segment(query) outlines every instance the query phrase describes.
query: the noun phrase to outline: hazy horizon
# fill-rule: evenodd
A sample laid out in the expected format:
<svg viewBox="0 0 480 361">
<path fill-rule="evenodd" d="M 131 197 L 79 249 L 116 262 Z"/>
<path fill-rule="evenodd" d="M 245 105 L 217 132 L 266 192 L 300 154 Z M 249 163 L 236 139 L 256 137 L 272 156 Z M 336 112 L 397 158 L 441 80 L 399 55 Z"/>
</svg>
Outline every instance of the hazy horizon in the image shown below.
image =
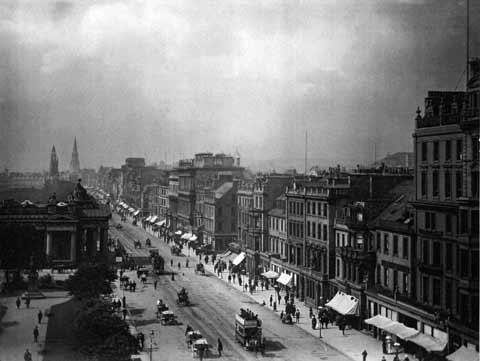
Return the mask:
<svg viewBox="0 0 480 361">
<path fill-rule="evenodd" d="M 325 160 L 326 165 L 372 163 L 374 142 L 378 158 L 397 152 L 411 152 L 416 107 L 422 107 L 428 90 L 464 89 L 466 0 L 265 1 L 257 2 L 173 0 L 157 1 L 55 1 L 37 2 L 12 0 L 0 2 L 0 120 L 0 167 L 16 171 L 39 171 L 48 169 L 51 149 L 55 144 L 61 171 L 69 168 L 74 136 L 77 140 L 81 167 L 98 169 L 100 165 L 119 167 L 127 157 L 144 157 L 148 163 L 191 158 L 196 152 L 240 153 L 242 163 L 275 159 L 304 159 L 304 130 L 309 132 L 308 158 Z M 480 56 L 480 2 L 470 1 L 471 56 Z"/>
</svg>

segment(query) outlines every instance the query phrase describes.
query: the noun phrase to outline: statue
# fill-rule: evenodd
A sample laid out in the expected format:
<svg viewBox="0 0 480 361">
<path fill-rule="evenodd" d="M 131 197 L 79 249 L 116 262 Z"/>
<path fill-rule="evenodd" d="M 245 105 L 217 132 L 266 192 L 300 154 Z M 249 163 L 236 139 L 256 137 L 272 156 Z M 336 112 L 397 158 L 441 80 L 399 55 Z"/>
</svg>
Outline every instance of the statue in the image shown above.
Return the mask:
<svg viewBox="0 0 480 361">
<path fill-rule="evenodd" d="M 74 189 L 74 196 L 76 200 L 88 200 L 88 197 L 86 189 L 81 185 L 81 179 L 78 179 L 78 183 L 76 185 Z"/>
<path fill-rule="evenodd" d="M 27 290 L 22 296 L 23 299 L 38 299 L 45 298 L 45 296 L 39 291 L 38 286 L 38 274 L 35 263 L 33 252 L 30 258 L 29 265 L 28 284 L 28 288 Z"/>
</svg>

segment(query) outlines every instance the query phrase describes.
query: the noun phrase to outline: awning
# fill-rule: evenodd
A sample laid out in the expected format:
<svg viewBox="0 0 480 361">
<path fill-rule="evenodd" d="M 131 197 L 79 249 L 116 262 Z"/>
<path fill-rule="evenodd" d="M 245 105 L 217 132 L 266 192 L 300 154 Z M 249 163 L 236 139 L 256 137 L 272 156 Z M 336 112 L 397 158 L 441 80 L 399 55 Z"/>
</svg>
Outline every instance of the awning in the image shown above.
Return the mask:
<svg viewBox="0 0 480 361">
<path fill-rule="evenodd" d="M 339 291 L 330 302 L 327 303 L 326 306 L 330 307 L 339 313 L 343 315 L 355 315 L 358 307 L 358 299 L 354 297 L 343 292 Z"/>
<path fill-rule="evenodd" d="M 227 250 L 227 251 L 217 257 L 219 259 L 225 258 L 225 257 L 229 256 L 232 252 L 229 250 Z"/>
<path fill-rule="evenodd" d="M 381 315 L 375 315 L 374 317 L 367 319 L 364 322 L 367 324 L 374 326 L 378 328 L 383 329 L 388 326 L 392 325 L 395 321 L 392 320 Z"/>
<path fill-rule="evenodd" d="M 478 361 L 479 359 L 479 353 L 472 349 L 462 346 L 454 352 L 449 355 L 446 356 L 447 360 L 452 361 Z"/>
<path fill-rule="evenodd" d="M 293 276 L 286 273 L 282 273 L 278 279 L 277 278 L 277 282 L 282 284 L 286 286 L 287 285 L 291 282 L 292 277 Z"/>
<path fill-rule="evenodd" d="M 279 275 L 277 272 L 270 270 L 261 274 L 262 276 L 268 279 L 276 279 L 280 276 Z"/>
<path fill-rule="evenodd" d="M 153 224 L 154 223 L 158 220 L 158 217 L 155 215 L 154 217 L 153 215 L 149 222 Z"/>
<path fill-rule="evenodd" d="M 182 235 L 183 232 L 180 230 L 178 230 L 174 233 L 177 235 Z"/>
<path fill-rule="evenodd" d="M 149 222 L 152 216 L 148 216 L 145 221 L 148 222 Z"/>
<path fill-rule="evenodd" d="M 189 241 L 196 241 L 198 238 L 194 233 L 189 239 Z"/>
<path fill-rule="evenodd" d="M 164 220 L 161 221 L 156 223 L 155 224 L 155 225 L 160 227 L 164 225 L 166 221 Z"/>
<path fill-rule="evenodd" d="M 426 351 L 431 352 L 438 352 L 443 351 L 446 345 L 446 342 L 420 332 L 417 335 L 407 338 L 407 340 L 416 344 L 424 348 Z"/>
<path fill-rule="evenodd" d="M 135 210 L 135 209 L 131 207 L 127 210 L 129 210 L 129 212 L 134 212 Z"/>
<path fill-rule="evenodd" d="M 127 209 L 130 207 L 125 203 L 123 203 L 122 207 L 123 205 L 123 208 Z"/>
<path fill-rule="evenodd" d="M 133 215 L 136 216 L 140 213 L 140 210 L 136 210 L 138 211 L 135 211 Z"/>
<path fill-rule="evenodd" d="M 241 252 L 233 261 L 233 265 L 235 265 L 235 266 L 240 264 L 245 258 L 246 254 L 243 252 Z"/>
<path fill-rule="evenodd" d="M 180 238 L 184 240 L 189 240 L 190 238 L 190 236 L 191 238 L 193 234 L 189 232 L 190 233 L 187 233 L 183 234 Z"/>
<path fill-rule="evenodd" d="M 410 337 L 412 337 L 419 333 L 419 331 L 413 328 L 408 327 L 403 324 L 399 322 L 394 322 L 393 324 L 389 325 L 384 328 L 385 331 L 397 336 L 402 339 L 406 339 Z"/>
</svg>

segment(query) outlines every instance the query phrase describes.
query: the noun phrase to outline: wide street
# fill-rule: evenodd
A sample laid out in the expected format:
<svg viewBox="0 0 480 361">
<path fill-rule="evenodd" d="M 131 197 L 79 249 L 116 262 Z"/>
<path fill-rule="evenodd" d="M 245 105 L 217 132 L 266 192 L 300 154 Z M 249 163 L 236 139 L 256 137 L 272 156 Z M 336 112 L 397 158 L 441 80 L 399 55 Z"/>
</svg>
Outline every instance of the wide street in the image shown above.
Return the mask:
<svg viewBox="0 0 480 361">
<path fill-rule="evenodd" d="M 146 335 L 146 349 L 150 344 L 149 337 L 150 331 L 154 330 L 153 360 L 188 360 L 193 357 L 186 347 L 184 334 L 187 324 L 200 331 L 214 347 L 213 356 L 217 357 L 216 347 L 218 338 L 221 338 L 224 348 L 222 356 L 232 360 L 251 360 L 263 356 L 245 350 L 235 340 L 234 317 L 241 307 L 256 312 L 263 323 L 263 333 L 267 341 L 265 358 L 276 360 L 350 360 L 297 326 L 282 324 L 278 315 L 253 301 L 249 296 L 235 289 L 212 274 L 204 276 L 194 274 L 194 265 L 199 261 L 197 256 L 189 257 L 190 267 L 185 269 L 186 256 L 172 256 L 167 244 L 145 232 L 142 228 L 123 222 L 121 231 L 110 226 L 111 237 L 120 238 L 122 243 L 132 242 L 136 239 L 141 241 L 144 248 L 146 237 L 152 240 L 152 247 L 157 247 L 166 261 L 166 270 L 171 272 L 170 262 L 173 258 L 175 277 L 174 282 L 169 275 L 159 276 L 157 291 L 153 291 L 153 279 L 149 278 L 148 284 L 144 287 L 137 279 L 137 293 L 125 292 L 127 303 L 138 329 Z M 177 315 L 181 325 L 177 326 L 162 326 L 155 320 L 155 300 L 161 297 Z M 192 305 L 188 307 L 180 307 L 175 304 L 177 293 L 183 286 L 187 289 Z M 132 249 L 139 255 L 145 254 L 146 249 L 138 250 Z M 120 222 L 118 215 L 113 215 L 113 224 Z M 135 271 L 128 274 L 136 280 Z M 181 262 L 181 270 L 176 266 Z"/>
</svg>

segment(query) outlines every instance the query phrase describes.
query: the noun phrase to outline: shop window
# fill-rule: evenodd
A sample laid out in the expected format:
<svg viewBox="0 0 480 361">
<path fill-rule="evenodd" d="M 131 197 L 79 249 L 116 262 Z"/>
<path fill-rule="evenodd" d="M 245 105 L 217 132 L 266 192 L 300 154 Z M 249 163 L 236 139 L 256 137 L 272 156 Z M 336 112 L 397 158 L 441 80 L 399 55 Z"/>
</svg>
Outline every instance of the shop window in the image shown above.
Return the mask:
<svg viewBox="0 0 480 361">
<path fill-rule="evenodd" d="M 402 255 L 404 259 L 408 259 L 409 251 L 409 241 L 408 237 L 403 237 L 402 250 Z"/>
<path fill-rule="evenodd" d="M 398 256 L 398 235 L 394 235 L 393 238 L 393 254 L 394 256 Z"/>
<path fill-rule="evenodd" d="M 448 139 L 445 143 L 445 160 L 449 161 L 450 159 L 451 161 L 451 141 L 449 140 Z"/>
</svg>

